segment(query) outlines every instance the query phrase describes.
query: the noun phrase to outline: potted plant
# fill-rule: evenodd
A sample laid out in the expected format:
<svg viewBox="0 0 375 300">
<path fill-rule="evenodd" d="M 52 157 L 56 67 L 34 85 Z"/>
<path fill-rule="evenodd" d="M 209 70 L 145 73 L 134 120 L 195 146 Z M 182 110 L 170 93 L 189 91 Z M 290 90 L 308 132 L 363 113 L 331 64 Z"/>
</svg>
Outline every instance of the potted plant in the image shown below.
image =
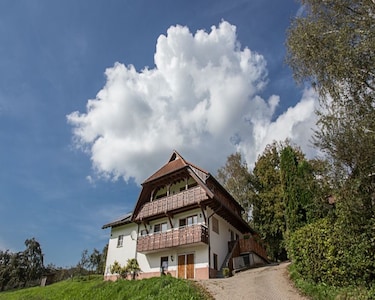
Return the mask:
<svg viewBox="0 0 375 300">
<path fill-rule="evenodd" d="M 222 269 L 223 276 L 226 278 L 230 277 L 230 269 L 226 267 Z"/>
</svg>

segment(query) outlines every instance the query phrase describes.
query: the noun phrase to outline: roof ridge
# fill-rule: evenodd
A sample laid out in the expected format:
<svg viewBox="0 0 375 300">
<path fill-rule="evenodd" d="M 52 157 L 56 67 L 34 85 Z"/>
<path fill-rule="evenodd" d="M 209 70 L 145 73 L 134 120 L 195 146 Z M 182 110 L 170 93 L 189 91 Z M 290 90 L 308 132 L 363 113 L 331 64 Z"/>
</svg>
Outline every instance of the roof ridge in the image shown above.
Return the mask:
<svg viewBox="0 0 375 300">
<path fill-rule="evenodd" d="M 177 157 L 183 161 L 185 165 L 189 164 L 187 162 L 177 150 L 173 150 L 173 151 L 167 163 L 168 163 L 177 159 Z"/>
</svg>

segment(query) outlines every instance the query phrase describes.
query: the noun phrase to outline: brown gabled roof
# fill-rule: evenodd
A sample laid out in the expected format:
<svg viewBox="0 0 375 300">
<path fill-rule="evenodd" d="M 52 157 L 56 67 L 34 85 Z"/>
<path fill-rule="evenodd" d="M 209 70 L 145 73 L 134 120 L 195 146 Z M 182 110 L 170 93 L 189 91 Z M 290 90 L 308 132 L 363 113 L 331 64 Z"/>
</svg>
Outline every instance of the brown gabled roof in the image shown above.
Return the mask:
<svg viewBox="0 0 375 300">
<path fill-rule="evenodd" d="M 209 173 L 199 167 L 186 161 L 176 150 L 174 150 L 171 156 L 165 165 L 163 166 L 152 175 L 143 182 L 143 184 L 147 183 L 176 171 L 184 168 L 188 166 L 191 166 L 207 174 Z"/>
<path fill-rule="evenodd" d="M 187 164 L 185 160 L 176 152 L 178 151 L 173 151 L 173 152 L 168 162 L 153 174 L 143 182 L 145 183 L 149 182 L 166 175 L 175 171 L 183 168 L 187 166 Z"/>
</svg>

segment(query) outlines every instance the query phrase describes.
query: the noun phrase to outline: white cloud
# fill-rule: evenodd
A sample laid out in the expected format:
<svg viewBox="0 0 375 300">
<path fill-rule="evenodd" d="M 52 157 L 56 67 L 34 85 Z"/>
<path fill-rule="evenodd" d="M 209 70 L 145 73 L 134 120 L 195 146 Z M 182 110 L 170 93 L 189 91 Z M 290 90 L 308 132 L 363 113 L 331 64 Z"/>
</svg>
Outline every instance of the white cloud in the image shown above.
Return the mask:
<svg viewBox="0 0 375 300">
<path fill-rule="evenodd" d="M 68 121 L 74 128 L 73 134 L 78 146 L 88 150 L 95 170 L 101 175 L 116 179 L 122 176 L 126 181 L 133 177 L 139 184 L 164 163 L 174 148 L 189 160 L 206 168 L 213 173 L 224 164 L 227 156 L 237 150 L 243 151 L 250 166 L 263 150 L 266 144 L 276 140 L 282 140 L 288 137 L 306 149 L 310 135 L 308 131 L 314 124 L 314 108 L 316 101 L 311 91 L 306 91 L 300 103 L 289 109 L 272 122 L 276 108 L 280 100 L 278 96 L 272 96 L 267 101 L 258 96 L 267 83 L 267 75 L 266 62 L 263 56 L 246 48 L 242 49 L 236 37 L 236 27 L 223 20 L 218 27 L 213 26 L 210 32 L 199 30 L 193 35 L 187 27 L 173 26 L 169 28 L 166 35 L 161 35 L 158 39 L 154 58 L 155 68 L 138 71 L 131 65 L 117 63 L 106 71 L 107 82 L 94 99 L 88 100 L 86 113 L 73 112 L 67 116 Z"/>
</svg>

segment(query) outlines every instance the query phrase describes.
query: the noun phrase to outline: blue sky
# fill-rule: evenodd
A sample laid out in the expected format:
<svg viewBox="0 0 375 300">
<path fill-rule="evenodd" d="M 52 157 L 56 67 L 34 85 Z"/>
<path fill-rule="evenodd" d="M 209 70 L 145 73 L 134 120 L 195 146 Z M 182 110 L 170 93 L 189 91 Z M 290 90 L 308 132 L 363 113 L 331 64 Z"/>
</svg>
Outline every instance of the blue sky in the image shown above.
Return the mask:
<svg viewBox="0 0 375 300">
<path fill-rule="evenodd" d="M 291 18 L 297 14 L 300 6 L 294 0 L 208 1 L 106 1 L 2 0 L 0 7 L 0 250 L 23 251 L 25 239 L 34 237 L 41 243 L 46 262 L 61 266 L 75 266 L 83 249 L 103 248 L 109 237 L 109 231 L 100 229 L 102 225 L 133 209 L 140 190 L 140 183 L 168 160 L 170 154 L 174 148 L 186 159 L 203 167 L 214 174 L 230 153 L 241 150 L 250 167 L 267 143 L 289 137 L 310 154 L 314 153 L 308 142 L 314 122 L 315 96 L 311 90 L 296 86 L 285 62 L 285 34 Z"/>
</svg>

